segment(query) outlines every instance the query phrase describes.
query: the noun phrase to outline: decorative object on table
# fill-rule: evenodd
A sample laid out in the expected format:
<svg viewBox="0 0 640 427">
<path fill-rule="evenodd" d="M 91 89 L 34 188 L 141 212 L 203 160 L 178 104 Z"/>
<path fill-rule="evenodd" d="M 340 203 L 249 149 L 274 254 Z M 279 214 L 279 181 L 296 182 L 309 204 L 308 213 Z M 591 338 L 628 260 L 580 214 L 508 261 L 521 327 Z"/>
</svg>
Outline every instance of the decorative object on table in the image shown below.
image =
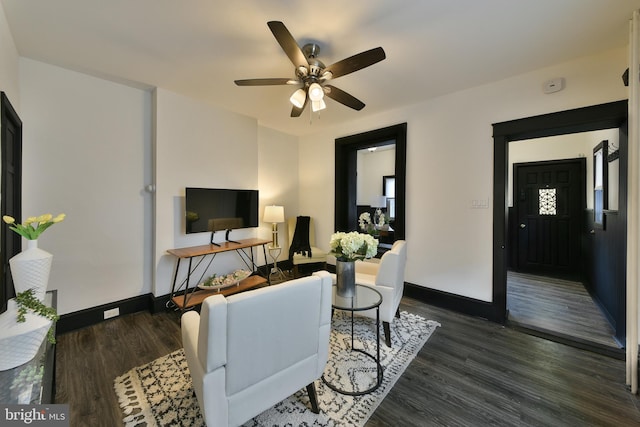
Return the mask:
<svg viewBox="0 0 640 427">
<path fill-rule="evenodd" d="M 3 216 L 4 222 L 8 224 L 10 229 L 27 239 L 27 249 L 19 253 L 10 259 L 10 266 L 16 295 L 33 288 L 36 299 L 42 301 L 46 292 L 52 260 L 52 254 L 38 248 L 38 237 L 48 228 L 54 224 L 64 220 L 66 214 L 60 214 L 54 218 L 52 214 L 47 214 L 37 217 L 28 217 L 23 224 L 18 224 L 12 216 Z"/>
<path fill-rule="evenodd" d="M 55 309 L 46 305 L 35 297 L 32 289 L 18 294 L 16 298 L 8 300 L 7 312 L 0 315 L 0 370 L 8 370 L 23 364 L 34 358 L 47 334 L 50 342 L 55 344 L 55 337 L 53 331 L 53 323 L 59 319 Z"/>
<path fill-rule="evenodd" d="M 379 236 L 380 231 L 389 231 L 390 229 L 388 217 L 378 208 L 374 217 L 375 221 L 371 219 L 371 214 L 368 212 L 364 212 L 360 215 L 358 220 L 359 226 L 362 231 L 371 235 L 375 237 Z"/>
<path fill-rule="evenodd" d="M 360 228 L 363 232 L 371 235 L 376 236 L 378 233 L 372 220 L 370 212 L 363 212 L 359 217 L 358 223 Z"/>
<path fill-rule="evenodd" d="M 273 260 L 273 266 L 269 276 L 276 274 L 280 279 L 284 278 L 284 274 L 277 266 L 277 260 L 281 253 L 282 249 L 279 245 L 278 240 L 278 223 L 282 223 L 285 221 L 284 212 L 284 206 L 271 205 L 265 207 L 263 220 L 268 223 L 272 223 L 272 243 L 269 247 L 269 253 Z"/>
<path fill-rule="evenodd" d="M 355 289 L 355 261 L 367 258 L 371 258 L 377 254 L 378 240 L 367 234 L 356 232 L 337 232 L 332 235 L 330 243 L 331 254 L 336 257 L 337 294 L 343 297 L 352 297 Z"/>
<path fill-rule="evenodd" d="M 307 393 L 304 388 L 251 420 L 244 426 L 271 425 L 303 425 L 326 426 L 347 425 L 356 427 L 364 425 L 404 371 L 440 324 L 417 315 L 403 312 L 394 329 L 394 342 L 399 344 L 391 348 L 381 347 L 381 361 L 385 374 L 382 384 L 375 392 L 357 398 L 336 393 L 330 389 L 321 381 L 315 381 L 321 414 L 314 414 L 310 409 Z M 192 386 L 192 382 L 183 349 L 174 352 L 131 370 L 114 380 L 114 387 L 123 411 L 124 425 L 128 427 L 143 424 L 205 426 Z M 332 375 L 332 380 L 345 386 L 357 388 L 359 383 L 368 384 L 376 374 L 375 370 L 363 370 L 349 353 L 347 344 L 351 331 L 351 318 L 346 314 L 337 310 L 333 317 L 330 339 L 329 358 L 324 375 Z M 373 325 L 366 318 L 355 317 L 356 328 L 363 333 L 362 338 L 366 348 L 375 348 L 376 333 Z"/>
<path fill-rule="evenodd" d="M 386 208 L 387 201 L 385 195 L 378 195 L 373 198 L 371 203 L 371 207 L 375 209 L 373 221 L 375 226 L 378 227 L 385 225 L 385 216 L 381 209 Z"/>
<path fill-rule="evenodd" d="M 251 275 L 251 271 L 239 269 L 232 272 L 228 274 L 219 276 L 215 274 L 211 276 L 205 281 L 199 284 L 198 287 L 205 290 L 218 290 L 233 286 L 237 286 L 241 281 L 245 279 Z"/>
</svg>

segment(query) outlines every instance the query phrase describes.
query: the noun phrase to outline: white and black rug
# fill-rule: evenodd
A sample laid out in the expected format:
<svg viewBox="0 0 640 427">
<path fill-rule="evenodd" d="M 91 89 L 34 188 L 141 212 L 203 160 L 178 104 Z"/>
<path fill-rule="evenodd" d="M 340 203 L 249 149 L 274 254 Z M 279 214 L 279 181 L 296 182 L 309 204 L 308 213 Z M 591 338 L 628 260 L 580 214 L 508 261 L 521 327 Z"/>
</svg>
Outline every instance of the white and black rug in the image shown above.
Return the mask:
<svg viewBox="0 0 640 427">
<path fill-rule="evenodd" d="M 334 392 L 321 380 L 315 381 L 321 414 L 313 414 L 305 388 L 246 423 L 245 426 L 362 426 L 381 402 L 411 361 L 440 324 L 403 311 L 400 318 L 394 319 L 392 326 L 392 349 L 384 345 L 384 336 L 381 330 L 380 356 L 385 376 L 380 387 L 372 393 L 357 397 L 352 397 Z M 193 390 L 186 360 L 182 348 L 145 365 L 135 368 L 115 379 L 114 386 L 123 411 L 125 426 L 205 426 Z M 334 315 L 330 340 L 330 355 L 325 371 L 325 379 L 344 389 L 364 390 L 376 383 L 376 368 L 372 360 L 350 351 L 351 339 L 350 317 L 337 310 Z M 356 348 L 363 348 L 375 356 L 375 326 L 372 320 L 362 317 L 355 317 Z"/>
</svg>

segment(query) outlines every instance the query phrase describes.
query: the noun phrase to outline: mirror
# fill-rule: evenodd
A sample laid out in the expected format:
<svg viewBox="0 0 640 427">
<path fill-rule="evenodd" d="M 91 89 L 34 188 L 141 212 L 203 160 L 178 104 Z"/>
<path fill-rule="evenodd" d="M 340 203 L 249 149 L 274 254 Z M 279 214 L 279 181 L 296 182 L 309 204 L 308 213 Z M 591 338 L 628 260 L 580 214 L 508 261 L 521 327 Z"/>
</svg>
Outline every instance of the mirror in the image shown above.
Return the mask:
<svg viewBox="0 0 640 427">
<path fill-rule="evenodd" d="M 359 231 L 366 231 L 361 228 L 367 226 L 367 231 L 377 237 L 382 248 L 390 248 L 395 240 L 394 232 L 395 212 L 392 217 L 389 207 L 390 202 L 395 208 L 395 141 L 390 140 L 386 145 L 382 145 L 359 149 L 357 153 L 357 187 L 356 196 Z M 361 223 L 361 219 L 368 220 L 368 224 Z M 368 217 L 362 218 L 367 213 Z"/>
<path fill-rule="evenodd" d="M 359 184 L 358 177 L 362 172 L 358 168 L 358 151 L 374 147 L 384 152 L 384 147 L 394 146 L 393 165 L 393 172 L 387 169 L 374 177 L 367 178 L 366 182 L 374 183 L 375 195 L 381 195 L 393 186 L 394 196 L 391 200 L 386 200 L 386 204 L 382 209 L 387 212 L 393 207 L 393 240 L 405 239 L 406 152 L 406 136 L 407 124 L 403 123 L 385 128 L 341 138 L 335 139 L 335 203 L 334 208 L 335 220 L 334 225 L 336 231 L 353 231 L 358 230 L 358 206 L 360 202 L 371 207 L 372 202 L 357 199 L 359 194 L 366 198 L 365 190 L 358 191 L 358 186 L 364 184 L 364 180 Z"/>
</svg>

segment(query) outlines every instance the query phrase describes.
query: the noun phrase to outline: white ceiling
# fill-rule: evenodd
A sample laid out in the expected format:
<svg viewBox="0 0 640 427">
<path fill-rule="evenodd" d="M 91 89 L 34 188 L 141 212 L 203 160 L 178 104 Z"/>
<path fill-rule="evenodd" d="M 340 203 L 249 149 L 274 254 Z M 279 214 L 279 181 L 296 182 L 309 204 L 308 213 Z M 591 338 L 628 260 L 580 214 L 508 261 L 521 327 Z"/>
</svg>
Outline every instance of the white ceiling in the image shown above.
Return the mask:
<svg viewBox="0 0 640 427">
<path fill-rule="evenodd" d="M 294 0 L 1 0 L 19 55 L 140 87 L 159 87 L 257 118 L 260 124 L 292 134 L 315 132 L 323 127 L 431 98 L 627 44 L 628 22 L 634 9 L 640 9 L 640 0 L 352 0 L 326 0 L 318 2 Z M 236 79 L 294 76 L 294 68 L 265 24 L 271 20 L 281 20 L 301 45 L 313 40 L 321 46 L 319 58 L 327 65 L 378 45 L 384 48 L 387 58 L 378 64 L 332 81 L 334 85 L 362 100 L 367 106 L 359 113 L 329 99 L 319 118 L 315 113 L 311 122 L 308 110 L 299 118 L 290 118 L 291 105 L 288 101 L 294 86 L 238 87 L 232 82 Z"/>
</svg>

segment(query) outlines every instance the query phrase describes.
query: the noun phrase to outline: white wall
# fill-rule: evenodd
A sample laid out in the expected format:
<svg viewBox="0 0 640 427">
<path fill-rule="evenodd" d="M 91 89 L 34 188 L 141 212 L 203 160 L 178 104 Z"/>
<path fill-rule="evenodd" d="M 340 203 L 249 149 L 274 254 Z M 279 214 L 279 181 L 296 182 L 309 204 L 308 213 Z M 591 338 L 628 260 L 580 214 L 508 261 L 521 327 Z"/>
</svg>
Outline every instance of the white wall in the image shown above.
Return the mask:
<svg viewBox="0 0 640 427">
<path fill-rule="evenodd" d="M 491 207 L 493 172 L 492 123 L 627 98 L 627 91 L 620 82 L 620 74 L 626 67 L 626 49 L 619 49 L 434 99 L 404 108 L 393 110 L 301 138 L 298 151 L 288 149 L 296 139 L 260 128 L 254 119 L 230 113 L 158 88 L 154 103 L 146 92 L 22 59 L 19 88 L 25 131 L 25 165 L 38 170 L 25 175 L 25 211 L 67 211 L 69 219 L 43 236 L 43 246 L 55 254 L 52 284 L 61 289 L 60 308 L 63 313 L 149 292 L 148 276 L 155 273 L 154 295 L 168 294 L 175 260 L 166 254 L 166 249 L 208 243 L 208 234 L 185 235 L 182 215 L 184 187 L 192 185 L 219 187 L 273 189 L 261 179 L 286 182 L 297 172 L 297 188 L 282 198 L 287 216 L 310 215 L 316 218 L 317 245 L 326 249 L 333 229 L 334 179 L 334 139 L 407 121 L 408 125 L 406 230 L 409 250 L 406 280 L 415 284 L 486 301 L 491 301 L 492 209 L 471 209 L 471 200 L 486 199 Z M 549 96 L 541 93 L 542 82 L 558 76 L 566 77 L 567 89 Z M 0 77 L 15 86 L 11 45 L 0 48 L 1 59 L 9 58 L 8 75 Z M 263 175 L 261 170 L 279 156 L 297 164 L 297 171 L 269 166 Z M 156 158 L 154 181 L 145 177 L 150 160 L 144 155 L 148 137 L 156 146 L 145 151 Z M 156 185 L 154 213 L 144 207 L 150 197 L 142 188 L 153 181 Z M 265 223 L 257 230 L 236 231 L 234 237 L 269 236 Z M 152 244 L 150 273 L 145 273 L 145 247 Z M 143 233 L 155 224 L 155 234 L 147 239 Z M 269 198 L 279 204 L 277 195 L 261 200 L 261 209 Z M 4 20 L 0 19 L 0 31 L 8 31 Z M 148 117 L 150 108 L 155 108 L 154 120 Z M 346 108 L 334 103 L 328 108 Z"/>
<path fill-rule="evenodd" d="M 21 117 L 23 121 L 23 213 L 25 217 L 47 213 L 67 213 L 66 220 L 48 230 L 39 238 L 39 246 L 55 255 L 48 289 L 58 289 L 58 313 L 63 314 L 151 292 L 149 247 L 145 247 L 145 236 L 150 241 L 149 231 L 151 198 L 143 189 L 151 173 L 149 157 L 151 140 L 150 118 L 151 108 L 150 93 L 28 59 L 20 58 L 20 75 Z"/>
<path fill-rule="evenodd" d="M 272 224 L 262 222 L 265 205 L 280 205 L 284 207 L 285 219 L 299 215 L 298 202 L 298 138 L 278 131 L 259 126 L 258 139 L 259 148 L 258 153 L 258 176 L 260 195 L 260 218 L 261 224 L 259 238 L 272 239 Z M 286 223 L 278 224 L 278 241 L 282 250 L 278 262 L 288 258 L 289 237 Z M 273 259 L 269 257 L 267 262 L 271 263 Z"/>
<path fill-rule="evenodd" d="M 627 90 L 621 83 L 620 75 L 627 66 L 626 49 L 616 49 L 592 57 L 582 58 L 494 83 L 459 92 L 400 109 L 394 110 L 301 138 L 300 153 L 300 177 L 301 210 L 314 210 L 318 219 L 318 245 L 327 250 L 333 228 L 334 172 L 334 139 L 404 122 L 408 123 L 407 148 L 407 179 L 406 234 L 408 249 L 408 259 L 405 279 L 411 283 L 485 301 L 492 300 L 492 215 L 493 153 L 492 124 L 530 116 L 608 102 L 627 98 Z M 566 88 L 561 92 L 545 96 L 542 92 L 542 83 L 552 77 L 566 77 Z M 490 209 L 471 209 L 471 200 L 488 199 Z M 327 108 L 343 108 L 334 103 Z"/>
<path fill-rule="evenodd" d="M 0 91 L 4 91 L 15 110 L 19 112 L 20 108 L 18 74 L 19 76 L 18 55 L 12 35 L 10 32 L 2 4 L 0 4 Z"/>
<path fill-rule="evenodd" d="M 257 120 L 223 110 L 163 89 L 156 89 L 155 94 L 155 200 L 155 256 L 156 276 L 154 294 L 160 296 L 170 293 L 172 276 L 176 259 L 165 252 L 169 249 L 208 244 L 211 237 L 210 233 L 185 234 L 184 211 L 184 187 L 232 188 L 237 189 L 258 189 L 258 154 L 259 150 Z M 204 274 L 227 273 L 236 268 L 244 267 L 236 253 L 225 253 L 217 256 L 211 270 Z M 231 239 L 257 237 L 258 229 L 232 230 Z M 197 270 L 190 285 L 195 285 L 202 271 Z M 224 233 L 218 232 L 215 237 L 215 241 L 224 241 Z M 179 282 L 186 278 L 186 268 L 180 271 Z"/>
</svg>

